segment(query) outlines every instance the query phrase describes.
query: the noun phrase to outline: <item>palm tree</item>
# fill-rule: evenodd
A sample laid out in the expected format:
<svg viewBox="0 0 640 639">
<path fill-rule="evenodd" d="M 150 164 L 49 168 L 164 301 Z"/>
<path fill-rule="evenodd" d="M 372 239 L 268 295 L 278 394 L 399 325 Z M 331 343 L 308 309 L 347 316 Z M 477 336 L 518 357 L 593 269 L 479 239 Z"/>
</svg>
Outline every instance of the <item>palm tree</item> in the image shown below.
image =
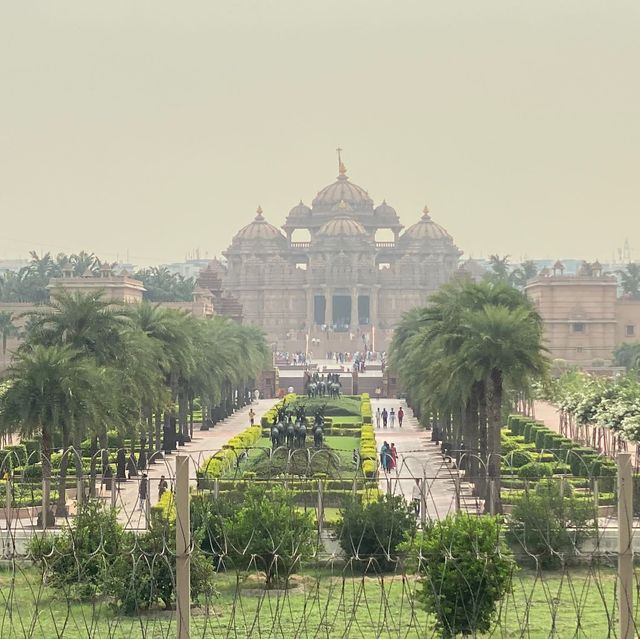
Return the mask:
<svg viewBox="0 0 640 639">
<path fill-rule="evenodd" d="M 48 527 L 47 515 L 50 511 L 51 457 L 54 435 L 67 439 L 78 423 L 96 417 L 97 408 L 104 404 L 105 388 L 100 382 L 99 371 L 89 359 L 81 357 L 79 352 L 68 346 L 36 346 L 20 349 L 8 372 L 8 388 L 0 399 L 0 423 L 6 431 L 18 428 L 23 438 L 31 437 L 37 434 L 41 439 L 42 467 L 42 528 Z M 62 473 L 59 491 L 59 505 L 64 509 L 66 475 Z"/>
<path fill-rule="evenodd" d="M 431 298 L 431 305 L 423 309 L 416 309 L 406 316 L 394 335 L 391 350 L 391 364 L 397 371 L 413 407 L 417 401 L 419 411 L 427 411 L 441 417 L 446 429 L 443 437 L 457 448 L 462 440 L 466 450 L 472 452 L 473 468 L 480 492 L 484 493 L 484 468 L 488 468 L 493 480 L 499 475 L 500 423 L 504 380 L 519 388 L 526 386 L 528 376 L 537 374 L 544 369 L 541 344 L 541 322 L 524 296 L 505 281 L 491 280 L 478 283 L 462 280 L 445 286 Z M 512 348 L 519 358 L 518 366 L 497 348 L 504 342 L 504 349 Z M 505 343 L 510 331 L 516 333 L 516 327 L 520 332 L 521 344 Z M 492 352 L 499 359 L 487 359 Z M 521 353 L 520 348 L 527 350 L 527 357 Z"/>
<path fill-rule="evenodd" d="M 0 332 L 2 336 L 2 352 L 3 356 L 6 355 L 7 345 L 7 341 L 9 337 L 17 333 L 17 328 L 14 323 L 14 318 L 13 313 L 6 311 L 0 311 Z"/>
<path fill-rule="evenodd" d="M 502 305 L 488 305 L 480 310 L 471 310 L 464 313 L 463 322 L 464 340 L 456 358 L 458 370 L 471 371 L 476 380 L 484 382 L 487 408 L 488 454 L 488 474 L 493 483 L 493 490 L 489 497 L 494 501 L 490 506 L 491 512 L 500 512 L 500 457 L 503 399 L 505 380 L 509 379 L 517 388 L 523 386 L 529 378 L 544 375 L 547 365 L 542 354 L 542 327 L 540 319 L 527 306 L 512 309 Z"/>
<path fill-rule="evenodd" d="M 121 431 L 126 429 L 129 413 L 120 409 L 127 405 L 124 401 L 127 395 L 125 383 L 128 379 L 121 374 L 114 377 L 113 370 L 122 369 L 121 363 L 125 360 L 125 334 L 130 322 L 120 306 L 104 298 L 101 292 L 81 293 L 62 292 L 55 294 L 50 302 L 27 314 L 29 318 L 25 348 L 33 345 L 56 346 L 68 346 L 81 356 L 92 358 L 97 366 L 106 368 L 108 377 L 112 378 L 110 387 L 119 386 L 121 400 L 113 404 L 109 420 L 103 420 L 97 423 L 81 422 L 89 429 L 84 432 L 78 432 L 78 437 L 64 444 L 77 444 L 87 436 L 92 436 L 91 493 L 94 489 L 96 472 L 96 456 L 99 444 L 103 474 L 108 468 L 108 429 L 113 428 Z"/>
<path fill-rule="evenodd" d="M 617 366 L 624 366 L 629 371 L 635 370 L 640 372 L 640 342 L 636 342 L 632 343 L 623 343 L 614 351 L 614 361 Z"/>
<path fill-rule="evenodd" d="M 510 268 L 509 261 L 509 254 L 502 257 L 496 254 L 492 254 L 489 258 L 489 263 L 495 277 L 499 279 L 504 280 L 508 279 L 509 275 Z"/>
<path fill-rule="evenodd" d="M 510 275 L 510 281 L 517 287 L 521 289 L 525 286 L 528 281 L 536 276 L 538 271 L 536 264 L 530 260 L 525 261 L 518 267 L 513 270 Z"/>
<path fill-rule="evenodd" d="M 617 271 L 620 277 L 620 281 L 624 294 L 634 299 L 640 299 L 640 264 L 636 263 L 629 263 L 624 270 Z"/>
</svg>

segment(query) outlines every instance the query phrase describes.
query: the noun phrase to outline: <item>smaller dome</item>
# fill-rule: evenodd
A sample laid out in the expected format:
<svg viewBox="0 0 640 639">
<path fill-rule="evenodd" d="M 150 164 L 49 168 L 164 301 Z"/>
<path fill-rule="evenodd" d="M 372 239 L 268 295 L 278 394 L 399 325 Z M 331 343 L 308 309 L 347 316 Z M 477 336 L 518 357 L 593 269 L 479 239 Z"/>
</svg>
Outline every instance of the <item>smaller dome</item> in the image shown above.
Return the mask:
<svg viewBox="0 0 640 639">
<path fill-rule="evenodd" d="M 367 233 L 362 224 L 346 214 L 342 214 L 335 217 L 324 224 L 317 232 L 317 237 L 331 238 L 342 237 L 366 237 Z"/>
<path fill-rule="evenodd" d="M 416 242 L 416 241 L 441 240 L 452 241 L 452 238 L 446 230 L 441 226 L 435 223 L 430 217 L 428 208 L 425 206 L 423 210 L 423 214 L 420 221 L 408 228 L 400 237 L 399 242 L 404 243 L 411 241 Z"/>
<path fill-rule="evenodd" d="M 300 200 L 299 204 L 298 204 L 291 209 L 288 215 L 288 219 L 295 218 L 306 217 L 311 214 L 311 209 Z"/>
<path fill-rule="evenodd" d="M 267 222 L 263 215 L 262 207 L 258 206 L 257 213 L 252 222 L 241 229 L 236 235 L 233 240 L 234 243 L 241 241 L 278 241 L 276 242 L 285 241 L 286 243 L 286 239 L 276 227 Z"/>
<path fill-rule="evenodd" d="M 385 199 L 381 204 L 374 209 L 374 215 L 381 217 L 398 217 L 395 209 L 387 204 Z"/>
</svg>

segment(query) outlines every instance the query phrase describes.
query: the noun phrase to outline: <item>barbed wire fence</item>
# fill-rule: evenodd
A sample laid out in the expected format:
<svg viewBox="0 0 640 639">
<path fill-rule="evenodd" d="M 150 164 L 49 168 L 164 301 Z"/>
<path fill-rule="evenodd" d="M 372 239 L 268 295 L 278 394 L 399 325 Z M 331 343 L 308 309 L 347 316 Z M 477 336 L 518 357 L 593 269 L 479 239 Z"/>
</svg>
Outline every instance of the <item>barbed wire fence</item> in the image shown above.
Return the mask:
<svg viewBox="0 0 640 639">
<path fill-rule="evenodd" d="M 506 557 L 510 585 L 499 598 L 491 626 L 466 633 L 478 637 L 599 637 L 629 639 L 638 635 L 636 602 L 640 581 L 633 565 L 633 546 L 639 544 L 630 455 L 618 455 L 618 477 L 533 477 L 522 480 L 508 473 L 492 480 L 500 483 L 505 523 L 485 557 L 477 540 L 461 529 L 448 538 L 442 529 L 439 549 L 449 572 L 435 573 L 424 537 L 448 517 L 485 518 L 485 503 L 476 487 L 487 479 L 472 474 L 477 465 L 448 454 L 440 465 L 420 464 L 419 450 L 401 453 L 396 469 L 366 478 L 354 461 L 353 472 L 337 471 L 327 455 L 326 468 L 310 462 L 316 451 L 306 452 L 309 473 L 270 462 L 274 454 L 270 449 L 250 448 L 221 477 L 207 477 L 202 469 L 214 451 L 158 457 L 145 474 L 119 480 L 109 476 L 53 472 L 50 490 L 54 521 L 42 515 L 43 480 L 10 472 L 22 460 L 2 461 L 0 496 L 0 598 L 4 611 L 0 619 L 0 639 L 19 637 L 173 638 L 202 637 L 453 637 L 454 627 L 447 628 L 432 601 L 444 608 L 448 580 L 456 583 L 460 595 L 453 603 L 469 626 L 478 621 L 496 558 Z M 398 503 L 387 520 L 365 519 L 360 509 L 345 528 L 348 504 L 373 505 L 383 496 Z M 459 560 L 463 541 L 486 561 L 478 576 Z M 261 475 L 244 469 L 247 459 L 261 464 Z M 395 545 L 399 535 L 406 538 L 401 546 Z"/>
</svg>

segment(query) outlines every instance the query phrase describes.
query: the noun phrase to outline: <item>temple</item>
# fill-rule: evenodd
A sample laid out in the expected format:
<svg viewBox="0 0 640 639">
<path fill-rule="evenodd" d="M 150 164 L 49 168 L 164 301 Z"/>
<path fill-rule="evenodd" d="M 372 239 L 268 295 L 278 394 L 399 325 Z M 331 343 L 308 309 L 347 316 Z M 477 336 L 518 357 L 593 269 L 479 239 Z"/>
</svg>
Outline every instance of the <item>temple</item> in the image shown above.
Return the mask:
<svg viewBox="0 0 640 639">
<path fill-rule="evenodd" d="M 274 346 L 281 350 L 308 350 L 307 341 L 319 346 L 317 351 L 360 350 L 363 343 L 373 350 L 385 350 L 395 326 L 406 311 L 426 303 L 428 297 L 456 272 L 461 253 L 446 230 L 434 221 L 425 207 L 420 220 L 405 230 L 394 208 L 385 201 L 376 206 L 366 190 L 350 181 L 340 155 L 336 181 L 320 190 L 309 207 L 301 201 L 291 209 L 281 230 L 268 222 L 260 207 L 252 221 L 238 232 L 225 252 L 226 264 L 221 274 L 225 295 L 232 296 L 241 305 L 243 321 L 262 326 Z"/>
</svg>

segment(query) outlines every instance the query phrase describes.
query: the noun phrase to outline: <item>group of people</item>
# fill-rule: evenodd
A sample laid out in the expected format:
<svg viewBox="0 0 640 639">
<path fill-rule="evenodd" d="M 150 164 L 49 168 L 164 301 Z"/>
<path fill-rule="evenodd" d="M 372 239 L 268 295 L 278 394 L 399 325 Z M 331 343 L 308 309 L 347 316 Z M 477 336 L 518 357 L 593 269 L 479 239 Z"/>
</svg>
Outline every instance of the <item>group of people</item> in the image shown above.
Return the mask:
<svg viewBox="0 0 640 639">
<path fill-rule="evenodd" d="M 149 487 L 149 481 L 147 473 L 143 473 L 138 486 L 138 504 L 139 510 L 144 511 L 148 497 Z M 161 475 L 158 486 L 158 501 L 162 498 L 163 494 L 168 490 L 168 483 L 164 475 Z"/>
<path fill-rule="evenodd" d="M 301 351 L 299 352 L 278 351 L 276 354 L 276 359 L 278 363 L 285 363 L 296 366 L 303 365 L 307 364 L 307 354 Z"/>
<path fill-rule="evenodd" d="M 375 415 L 376 423 L 376 427 L 380 429 L 381 423 L 383 428 L 394 428 L 395 426 L 396 416 L 397 418 L 399 427 L 402 428 L 404 416 L 404 411 L 401 405 L 396 413 L 393 407 L 388 412 L 385 406 L 381 411 L 379 407 L 378 408 Z"/>
<path fill-rule="evenodd" d="M 385 440 L 380 450 L 380 459 L 383 470 L 387 473 L 397 468 L 397 450 L 393 441 L 390 445 Z"/>
</svg>

